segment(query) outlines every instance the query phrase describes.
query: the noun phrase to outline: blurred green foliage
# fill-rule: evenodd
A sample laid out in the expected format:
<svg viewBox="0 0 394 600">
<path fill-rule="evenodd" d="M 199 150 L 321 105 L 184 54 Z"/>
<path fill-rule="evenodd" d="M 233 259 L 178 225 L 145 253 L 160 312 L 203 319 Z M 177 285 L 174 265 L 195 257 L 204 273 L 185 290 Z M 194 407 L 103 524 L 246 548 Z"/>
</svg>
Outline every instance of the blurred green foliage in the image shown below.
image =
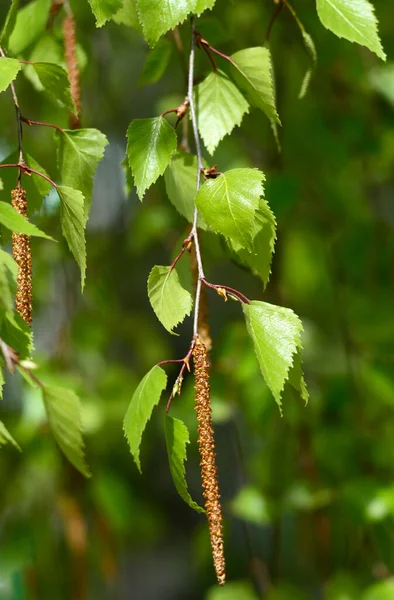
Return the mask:
<svg viewBox="0 0 394 600">
<path fill-rule="evenodd" d="M 304 322 L 304 367 L 311 398 L 306 408 L 291 390 L 285 390 L 283 418 L 264 383 L 237 304 L 209 294 L 209 318 L 212 336 L 212 387 L 219 470 L 225 516 L 225 534 L 229 584 L 223 589 L 212 588 L 213 575 L 206 522 L 179 499 L 170 477 L 164 439 L 165 397 L 154 413 L 142 445 L 143 476 L 139 476 L 122 433 L 122 419 L 139 380 L 157 361 L 184 356 L 191 324 L 182 325 L 176 338 L 163 330 L 148 303 L 145 282 L 154 263 L 169 264 L 188 227 L 166 198 L 162 181 L 149 190 L 143 204 L 128 190 L 121 164 L 125 151 L 125 131 L 132 118 L 148 118 L 182 103 L 185 93 L 183 62 L 175 48 L 163 47 L 165 65 L 158 64 L 137 32 L 112 22 L 97 30 L 88 3 L 74 1 L 82 71 L 83 125 L 104 131 L 110 142 L 96 176 L 91 215 L 87 230 L 88 268 L 84 295 L 80 295 L 79 274 L 65 243 L 33 239 L 35 359 L 46 382 L 74 389 L 82 400 L 87 459 L 94 477 L 86 481 L 63 459 L 48 429 L 40 394 L 18 375 L 7 377 L 0 417 L 24 452 L 5 445 L 0 453 L 0 600 L 70 600 L 97 599 L 176 600 L 304 600 L 394 600 L 394 412 L 393 225 L 394 155 L 392 2 L 375 0 L 382 41 L 390 61 L 384 66 L 366 49 L 337 38 L 319 24 L 312 0 L 294 1 L 299 16 L 315 42 L 319 61 L 305 99 L 297 99 L 301 83 L 310 63 L 299 30 L 290 13 L 283 10 L 269 37 L 275 72 L 281 154 L 266 118 L 254 109 L 219 146 L 212 159 L 221 171 L 235 167 L 260 167 L 266 174 L 266 196 L 279 225 L 271 280 L 264 295 L 262 283 L 232 261 L 227 249 L 206 231 L 201 236 L 208 279 L 233 286 L 251 297 L 293 308 Z M 262 44 L 275 6 L 269 2 L 217 0 L 213 13 L 203 14 L 200 32 L 227 54 Z M 25 117 L 67 126 L 67 115 L 37 89 L 34 73 L 17 79 L 17 90 Z M 201 500 L 192 381 L 186 378 L 181 397 L 175 399 L 170 413 L 183 419 L 192 434 L 187 469 L 191 496 Z M 27 60 L 54 60 L 61 47 L 61 26 L 56 19 L 52 29 L 31 40 L 29 25 L 10 45 Z M 56 180 L 55 146 L 51 129 L 32 127 L 25 130 L 24 148 Z M 9 91 L 0 96 L 0 158 L 5 158 L 17 148 L 14 108 Z M 51 192 L 32 222 L 59 240 L 58 197 Z M 186 53 L 191 34 L 187 23 L 179 29 Z M 198 77 L 210 67 L 202 52 L 197 63 Z M 140 89 L 137 83 L 154 81 L 165 68 L 161 81 Z M 8 3 L 0 3 L 0 23 L 4 21 Z M 4 168 L 2 200 L 9 189 Z M 169 378 L 175 380 L 177 368 L 169 368 Z"/>
</svg>

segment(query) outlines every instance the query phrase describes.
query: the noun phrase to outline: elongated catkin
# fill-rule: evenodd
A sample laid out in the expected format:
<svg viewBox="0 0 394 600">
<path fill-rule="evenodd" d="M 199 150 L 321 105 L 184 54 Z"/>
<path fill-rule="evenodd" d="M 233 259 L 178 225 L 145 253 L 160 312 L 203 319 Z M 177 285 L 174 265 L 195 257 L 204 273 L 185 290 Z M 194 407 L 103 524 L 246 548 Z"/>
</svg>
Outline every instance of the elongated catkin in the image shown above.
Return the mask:
<svg viewBox="0 0 394 600">
<path fill-rule="evenodd" d="M 32 261 L 30 239 L 28 235 L 12 233 L 13 257 L 18 266 L 17 283 L 17 289 L 15 301 L 15 305 L 17 310 L 23 319 L 31 326 L 32 320 Z M 22 188 L 18 187 L 11 191 L 12 205 L 22 216 L 27 216 L 27 204 L 26 191 Z"/>
<path fill-rule="evenodd" d="M 214 566 L 219 585 L 225 585 L 225 566 L 223 536 L 222 514 L 215 456 L 214 434 L 211 415 L 209 365 L 206 348 L 199 338 L 197 337 L 193 351 L 195 382 L 195 404 L 198 426 L 198 440 L 202 481 L 206 513 L 208 521 Z"/>
<path fill-rule="evenodd" d="M 77 116 L 70 112 L 70 126 L 72 129 L 76 129 L 80 128 L 81 98 L 80 95 L 80 81 L 79 70 L 76 53 L 76 25 L 74 17 L 72 14 L 67 14 L 63 21 L 63 33 L 65 57 L 70 83 L 71 95 L 77 110 Z"/>
</svg>

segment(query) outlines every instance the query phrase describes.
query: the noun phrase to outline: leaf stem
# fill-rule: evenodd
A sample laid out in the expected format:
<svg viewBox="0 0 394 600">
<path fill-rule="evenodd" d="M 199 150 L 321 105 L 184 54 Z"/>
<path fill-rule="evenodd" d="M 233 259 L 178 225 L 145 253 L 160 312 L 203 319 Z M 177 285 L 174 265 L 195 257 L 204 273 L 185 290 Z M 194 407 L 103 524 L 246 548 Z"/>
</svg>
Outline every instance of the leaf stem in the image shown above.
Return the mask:
<svg viewBox="0 0 394 600">
<path fill-rule="evenodd" d="M 275 22 L 283 8 L 284 4 L 282 0 L 279 0 L 279 3 L 270 21 L 267 31 L 265 39 L 266 42 L 269 42 L 269 39 Z"/>
<path fill-rule="evenodd" d="M 18 163 L 0 164 L 0 168 L 7 168 L 5 167 L 17 168 L 22 172 L 23 172 L 28 175 L 35 174 L 39 176 L 49 182 L 56 190 L 58 189 L 58 185 L 51 179 L 47 176 L 40 172 L 36 170 L 31 168 L 23 161 Z"/>
<path fill-rule="evenodd" d="M 62 128 L 54 124 L 43 122 L 32 120 L 29 119 L 23 116 L 21 116 L 21 120 L 25 123 L 30 126 L 35 125 L 48 127 L 53 128 L 60 132 L 64 134 L 66 132 Z"/>
<path fill-rule="evenodd" d="M 213 284 L 209 282 L 203 277 L 202 281 L 206 286 L 217 291 L 219 290 L 223 290 L 233 297 L 237 300 L 244 304 L 249 304 L 251 303 L 250 299 L 243 294 L 237 290 L 227 285 L 223 285 Z"/>
<path fill-rule="evenodd" d="M 201 183 L 201 171 L 203 168 L 201 145 L 198 129 L 195 105 L 193 95 L 194 72 L 196 37 L 196 29 L 195 27 L 196 17 L 192 16 L 192 29 L 191 46 L 189 60 L 188 89 L 188 98 L 190 109 L 192 125 L 198 164 L 196 182 L 196 190 L 198 193 Z M 198 276 L 195 297 L 195 304 L 193 334 L 197 338 L 198 332 L 198 324 L 200 303 L 202 279 L 205 278 L 203 267 L 198 231 L 198 210 L 196 205 L 194 209 L 193 225 L 190 237 L 194 240 L 198 270 Z"/>
</svg>

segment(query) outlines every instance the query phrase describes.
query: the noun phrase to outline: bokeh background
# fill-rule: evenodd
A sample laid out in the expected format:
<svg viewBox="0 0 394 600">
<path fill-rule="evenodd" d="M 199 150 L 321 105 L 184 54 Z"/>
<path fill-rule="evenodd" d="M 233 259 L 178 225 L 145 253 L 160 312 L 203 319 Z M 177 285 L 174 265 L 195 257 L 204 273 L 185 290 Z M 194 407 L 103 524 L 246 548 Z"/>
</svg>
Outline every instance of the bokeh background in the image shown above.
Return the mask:
<svg viewBox="0 0 394 600">
<path fill-rule="evenodd" d="M 374 0 L 388 62 L 385 66 L 368 50 L 338 39 L 320 25 L 313 0 L 293 0 L 299 16 L 317 44 L 318 66 L 305 99 L 297 99 L 302 79 L 310 63 L 298 28 L 289 11 L 283 10 L 272 31 L 270 42 L 275 71 L 282 152 L 278 149 L 267 118 L 254 109 L 209 160 L 221 170 L 243 166 L 259 166 L 266 174 L 266 196 L 278 220 L 278 235 L 271 279 L 266 291 L 255 277 L 232 262 L 224 246 L 212 234 L 201 235 L 207 278 L 242 290 L 247 296 L 290 307 L 304 320 L 304 370 L 310 393 L 308 407 L 290 393 L 285 397 L 283 418 L 263 381 L 237 304 L 209 294 L 209 317 L 212 339 L 212 386 L 219 472 L 225 516 L 225 541 L 229 584 L 222 591 L 215 586 L 206 521 L 178 498 L 168 468 L 163 430 L 166 396 L 153 414 L 142 444 L 142 477 L 132 461 L 122 430 L 122 420 L 139 379 L 158 361 L 184 356 L 190 342 L 191 322 L 187 320 L 175 338 L 164 331 L 149 306 L 146 289 L 147 276 L 153 264 L 169 264 L 188 227 L 166 198 L 163 180 L 150 189 L 142 205 L 127 187 L 121 164 L 125 151 L 125 132 L 131 119 L 154 116 L 181 103 L 186 93 L 182 60 L 169 36 L 170 63 L 159 84 L 138 86 L 149 48 L 136 31 L 112 22 L 97 30 L 87 1 L 74 1 L 82 70 L 83 126 L 100 128 L 111 141 L 96 177 L 92 210 L 87 229 L 88 271 L 85 293 L 80 295 L 78 271 L 61 237 L 56 194 L 49 195 L 33 219 L 60 243 L 34 239 L 35 359 L 42 379 L 74 388 L 82 399 L 87 459 L 94 476 L 86 481 L 62 457 L 48 429 L 41 398 L 17 376 L 8 377 L 0 416 L 23 449 L 20 454 L 9 445 L 0 451 L 0 600 L 305 600 L 394 600 L 394 324 L 393 311 L 394 261 L 394 73 L 393 6 L 391 0 Z M 226 53 L 263 44 L 275 5 L 271 2 L 217 0 L 215 10 L 201 18 L 200 29 L 211 43 Z M 67 115 L 38 92 L 30 80 L 19 75 L 16 84 L 24 116 L 67 126 Z M 192 496 L 201 499 L 191 377 L 171 410 L 185 421 L 191 432 L 187 473 Z M 43 127 L 25 129 L 24 146 L 55 180 L 57 176 L 53 132 Z M 15 114 L 10 92 L 0 95 L 0 160 L 16 148 Z M 23 58 L 45 58 L 53 41 L 61 48 L 61 25 L 57 23 L 23 52 Z M 197 76 L 209 73 L 208 59 L 198 55 Z M 179 31 L 187 54 L 191 37 L 187 23 Z M 4 18 L 9 2 L 0 1 L 0 23 Z M 189 271 L 188 256 L 182 259 L 185 278 Z M 178 371 L 170 367 L 167 372 L 173 381 Z"/>
</svg>

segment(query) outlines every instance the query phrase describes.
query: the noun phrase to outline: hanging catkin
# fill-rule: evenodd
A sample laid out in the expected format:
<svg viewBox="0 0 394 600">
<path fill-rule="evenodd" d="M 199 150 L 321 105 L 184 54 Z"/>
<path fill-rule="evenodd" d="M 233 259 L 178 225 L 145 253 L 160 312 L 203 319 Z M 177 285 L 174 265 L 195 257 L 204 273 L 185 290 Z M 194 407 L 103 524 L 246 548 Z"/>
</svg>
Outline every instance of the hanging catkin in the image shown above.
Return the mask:
<svg viewBox="0 0 394 600">
<path fill-rule="evenodd" d="M 77 116 L 70 112 L 70 125 L 71 129 L 76 129 L 80 127 L 80 117 L 81 107 L 80 90 L 79 71 L 76 53 L 76 28 L 74 16 L 71 13 L 66 15 L 63 21 L 63 33 L 64 41 L 65 57 L 70 83 L 71 94 L 77 110 Z"/>
<path fill-rule="evenodd" d="M 222 515 L 215 457 L 214 435 L 211 416 L 209 366 L 206 347 L 197 336 L 193 352 L 196 397 L 195 402 L 198 426 L 198 443 L 201 460 L 200 461 L 203 490 L 205 501 L 205 507 L 208 521 L 214 566 L 219 585 L 225 585 L 225 565 L 223 539 Z"/>
<path fill-rule="evenodd" d="M 13 257 L 18 266 L 17 283 L 17 289 L 15 303 L 17 310 L 25 321 L 30 325 L 32 321 L 32 262 L 30 240 L 29 236 L 22 234 L 12 233 Z M 12 205 L 22 216 L 27 216 L 27 204 L 26 191 L 22 188 L 18 187 L 11 192 L 12 201 Z"/>
</svg>

